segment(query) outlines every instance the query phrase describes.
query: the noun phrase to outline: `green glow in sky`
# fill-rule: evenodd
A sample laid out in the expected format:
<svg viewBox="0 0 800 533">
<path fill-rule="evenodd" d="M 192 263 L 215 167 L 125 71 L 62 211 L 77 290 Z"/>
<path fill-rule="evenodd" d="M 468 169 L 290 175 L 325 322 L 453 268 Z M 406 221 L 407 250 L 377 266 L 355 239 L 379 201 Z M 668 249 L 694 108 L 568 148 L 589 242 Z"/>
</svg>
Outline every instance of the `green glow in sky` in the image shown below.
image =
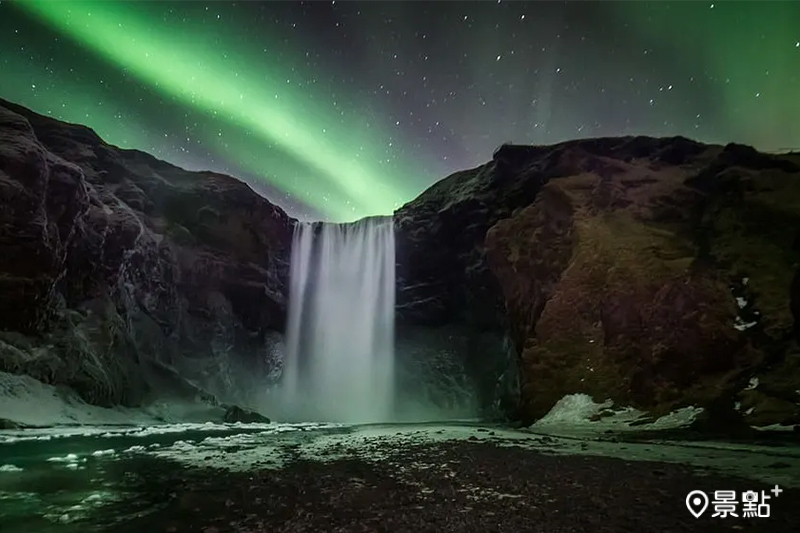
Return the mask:
<svg viewBox="0 0 800 533">
<path fill-rule="evenodd" d="M 89 124 L 106 140 L 124 148 L 134 148 L 143 149 L 150 144 L 150 136 L 145 125 L 140 123 L 134 116 L 127 116 L 126 107 L 110 99 L 104 99 L 101 95 L 66 77 L 57 84 L 47 83 L 37 83 L 37 77 L 32 77 L 30 64 L 20 60 L 17 56 L 9 55 L 3 65 L 2 75 L 17 80 L 30 79 L 40 99 L 49 103 L 50 108 L 57 109 L 62 120 L 78 124 Z M 120 130 L 117 116 L 125 116 L 126 128 Z M 83 110 L 96 110 L 89 115 Z M 103 104 L 98 105 L 102 100 Z"/>
<path fill-rule="evenodd" d="M 136 4 L 111 2 L 79 3 L 36 0 L 18 4 L 24 9 L 120 68 L 128 71 L 131 76 L 150 85 L 163 95 L 217 119 L 238 134 L 238 141 L 208 137 L 208 144 L 224 144 L 226 155 L 236 154 L 237 162 L 296 198 L 313 206 L 334 220 L 352 220 L 374 214 L 387 214 L 420 191 L 402 184 L 410 182 L 398 170 L 380 164 L 376 143 L 358 137 L 357 126 L 343 131 L 329 103 L 322 97 L 315 99 L 286 90 L 286 75 L 275 67 L 268 71 L 251 71 L 258 63 L 245 54 L 234 56 L 211 45 L 201 31 L 184 27 L 179 31 L 170 30 L 168 25 L 148 17 Z M 282 172 L 283 165 L 263 157 L 265 145 L 283 152 L 294 159 L 290 166 L 308 168 L 307 179 L 297 179 L 297 172 L 287 175 Z M 402 168 L 402 172 L 414 172 L 414 168 Z M 70 99 L 81 93 L 71 92 Z"/>
<path fill-rule="evenodd" d="M 759 2 L 726 1 L 716 2 L 646 2 L 632 1 L 617 4 L 619 17 L 642 41 L 643 47 L 669 49 L 676 62 L 700 61 L 706 68 L 705 76 L 715 82 L 715 104 L 725 111 L 720 115 L 725 122 L 719 124 L 717 130 L 724 133 L 713 141 L 724 143 L 730 141 L 745 142 L 767 150 L 796 149 L 800 146 L 800 27 L 800 2 L 763 1 Z M 697 78 L 673 79 L 674 85 L 700 82 Z"/>
<path fill-rule="evenodd" d="M 141 150 L 187 169 L 223 172 L 240 178 L 297 217 L 345 221 L 389 212 L 447 174 L 484 163 L 501 142 L 549 144 L 577 138 L 629 135 L 684 136 L 709 143 L 741 142 L 766 151 L 800 150 L 800 2 L 735 1 L 513 2 L 255 2 L 32 0 L 0 4 L 0 96 L 58 119 L 87 125 L 113 145 Z"/>
</svg>

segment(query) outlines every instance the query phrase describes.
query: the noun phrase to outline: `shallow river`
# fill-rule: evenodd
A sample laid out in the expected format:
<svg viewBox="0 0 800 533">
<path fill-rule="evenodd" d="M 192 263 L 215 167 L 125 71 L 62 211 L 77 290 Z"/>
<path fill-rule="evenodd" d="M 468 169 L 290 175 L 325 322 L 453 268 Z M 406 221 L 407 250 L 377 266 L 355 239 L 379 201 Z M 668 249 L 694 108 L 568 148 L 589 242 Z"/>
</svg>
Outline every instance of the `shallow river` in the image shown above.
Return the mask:
<svg viewBox="0 0 800 533">
<path fill-rule="evenodd" d="M 668 440 L 662 437 L 590 431 L 555 427 L 532 430 L 515 430 L 470 422 L 372 425 L 290 424 L 180 424 L 146 427 L 83 427 L 0 432 L 0 522 L 2 531 L 37 533 L 42 532 L 98 531 L 112 528 L 114 524 L 158 510 L 164 497 L 149 490 L 145 473 L 158 471 L 162 477 L 186 470 L 214 467 L 236 472 L 279 468 L 298 459 L 321 461 L 351 457 L 369 461 L 378 461 L 401 445 L 448 441 L 492 441 L 495 445 L 526 448 L 550 454 L 592 455 L 692 465 L 716 472 L 788 487 L 800 487 L 800 446 L 787 439 L 734 444 L 709 441 Z"/>
</svg>

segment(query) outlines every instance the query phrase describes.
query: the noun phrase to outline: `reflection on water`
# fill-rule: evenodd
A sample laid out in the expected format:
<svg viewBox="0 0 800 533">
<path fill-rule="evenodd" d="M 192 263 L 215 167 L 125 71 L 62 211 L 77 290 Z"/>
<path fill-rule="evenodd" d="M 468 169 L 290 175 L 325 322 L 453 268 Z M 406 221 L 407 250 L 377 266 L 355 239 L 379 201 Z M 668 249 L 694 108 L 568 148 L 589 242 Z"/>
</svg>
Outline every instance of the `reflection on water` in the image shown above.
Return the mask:
<svg viewBox="0 0 800 533">
<path fill-rule="evenodd" d="M 162 447 L 171 447 L 182 441 L 191 444 L 212 435 L 222 437 L 260 431 L 256 428 L 225 428 L 210 426 L 207 430 L 197 429 L 178 432 L 155 433 L 144 431 L 103 431 L 87 429 L 90 436 L 56 434 L 42 434 L 32 437 L 26 432 L 0 432 L 0 521 L 8 531 L 44 532 L 101 531 L 117 523 L 155 510 L 165 502 L 164 496 L 148 492 L 144 474 L 157 470 L 166 475 L 181 466 L 153 456 L 149 453 Z"/>
</svg>

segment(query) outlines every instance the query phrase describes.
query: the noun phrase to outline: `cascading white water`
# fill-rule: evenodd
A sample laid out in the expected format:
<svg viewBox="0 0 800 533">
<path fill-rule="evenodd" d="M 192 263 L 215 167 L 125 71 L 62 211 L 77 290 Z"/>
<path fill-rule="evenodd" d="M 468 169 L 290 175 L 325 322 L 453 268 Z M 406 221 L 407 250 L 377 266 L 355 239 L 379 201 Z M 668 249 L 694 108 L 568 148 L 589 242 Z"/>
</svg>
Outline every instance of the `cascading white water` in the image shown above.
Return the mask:
<svg viewBox="0 0 800 533">
<path fill-rule="evenodd" d="M 374 217 L 347 224 L 319 223 L 298 223 L 294 232 L 291 262 L 291 279 L 285 365 L 280 390 L 280 411 L 285 421 L 316 421 L 361 423 L 387 421 L 392 415 L 394 392 L 395 249 L 393 219 L 386 217 Z"/>
</svg>

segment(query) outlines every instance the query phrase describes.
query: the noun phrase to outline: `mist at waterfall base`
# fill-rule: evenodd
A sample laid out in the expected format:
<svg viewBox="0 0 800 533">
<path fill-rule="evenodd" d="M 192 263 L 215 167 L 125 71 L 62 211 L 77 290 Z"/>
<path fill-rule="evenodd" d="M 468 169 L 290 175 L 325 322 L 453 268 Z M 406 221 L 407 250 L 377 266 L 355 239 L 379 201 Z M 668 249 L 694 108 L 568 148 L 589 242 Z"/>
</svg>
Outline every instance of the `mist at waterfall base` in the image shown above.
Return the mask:
<svg viewBox="0 0 800 533">
<path fill-rule="evenodd" d="M 395 253 L 393 223 L 391 219 L 377 218 L 344 225 L 298 223 L 293 240 L 286 360 L 281 384 L 280 409 L 289 420 L 306 420 L 361 423 L 386 421 L 391 415 L 393 401 Z"/>
<path fill-rule="evenodd" d="M 422 347 L 409 348 L 407 342 L 399 349 L 395 337 L 395 251 L 394 223 L 392 217 L 369 217 L 353 223 L 298 222 L 295 227 L 292 246 L 287 326 L 282 377 L 268 394 L 270 415 L 281 422 L 308 422 L 373 423 L 379 422 L 439 420 L 447 418 L 473 418 L 473 395 L 467 378 L 459 380 L 459 369 L 453 367 L 453 358 L 445 351 Z"/>
</svg>

